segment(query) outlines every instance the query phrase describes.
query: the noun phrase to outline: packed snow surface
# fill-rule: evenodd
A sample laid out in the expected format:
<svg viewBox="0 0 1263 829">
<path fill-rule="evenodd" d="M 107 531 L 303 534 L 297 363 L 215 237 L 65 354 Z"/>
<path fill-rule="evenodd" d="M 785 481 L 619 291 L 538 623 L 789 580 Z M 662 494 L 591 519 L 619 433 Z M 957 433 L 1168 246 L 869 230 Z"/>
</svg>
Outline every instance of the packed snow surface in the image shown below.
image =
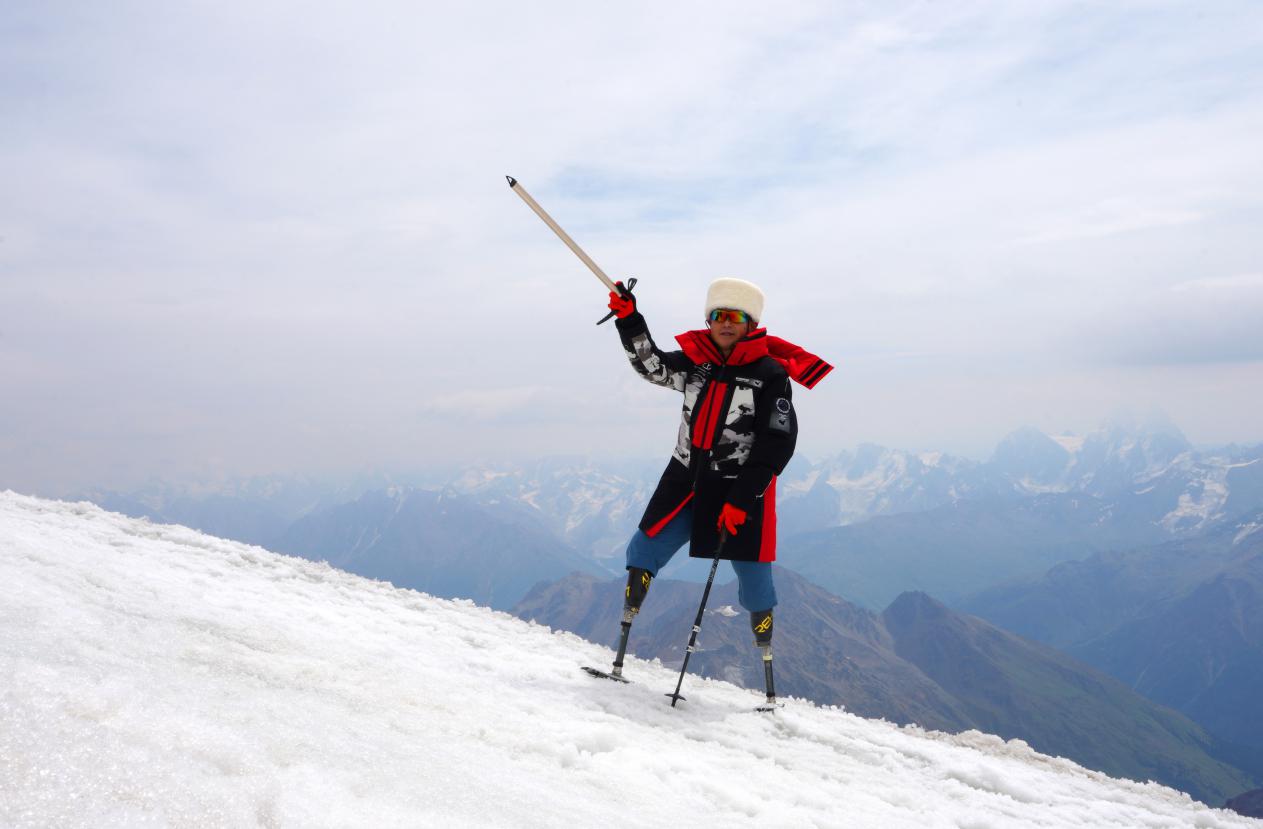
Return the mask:
<svg viewBox="0 0 1263 829">
<path fill-rule="evenodd" d="M 677 667 L 629 660 L 632 686 L 593 679 L 578 670 L 581 664 L 609 664 L 608 649 L 460 601 L 441 600 L 185 529 L 134 520 L 93 507 L 0 494 L 0 827 L 283 826 L 569 827 L 607 823 L 620 826 L 897 827 L 1235 827 L 1261 824 L 1204 806 L 1165 786 L 1116 780 L 975 731 L 954 737 L 862 718 L 794 699 L 772 715 L 751 711 L 759 696 L 722 682 L 687 678 L 682 706 L 672 710 L 663 694 L 674 687 Z"/>
</svg>

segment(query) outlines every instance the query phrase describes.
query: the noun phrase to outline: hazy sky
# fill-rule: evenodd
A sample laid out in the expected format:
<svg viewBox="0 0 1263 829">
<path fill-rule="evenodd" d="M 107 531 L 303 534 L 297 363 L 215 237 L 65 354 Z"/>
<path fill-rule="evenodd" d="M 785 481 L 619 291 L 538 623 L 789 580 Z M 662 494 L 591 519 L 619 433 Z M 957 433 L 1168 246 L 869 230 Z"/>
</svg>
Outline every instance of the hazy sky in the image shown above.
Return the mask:
<svg viewBox="0 0 1263 829">
<path fill-rule="evenodd" d="M 668 456 L 680 400 L 634 378 L 603 315 L 605 290 L 505 185 L 515 175 L 611 275 L 641 278 L 640 304 L 660 342 L 700 323 L 705 286 L 716 276 L 742 276 L 764 286 L 768 329 L 823 355 L 839 369 L 813 392 L 798 390 L 803 452 L 817 456 L 863 442 L 982 455 L 1019 425 L 1087 431 L 1120 405 L 1163 408 L 1195 443 L 1263 441 L 1263 6 L 1256 2 L 490 3 L 72 3 L 17 0 L 0 19 L 0 487 L 54 493 L 85 485 L 125 486 L 145 478 L 412 468 L 431 463 L 573 453 Z"/>
</svg>

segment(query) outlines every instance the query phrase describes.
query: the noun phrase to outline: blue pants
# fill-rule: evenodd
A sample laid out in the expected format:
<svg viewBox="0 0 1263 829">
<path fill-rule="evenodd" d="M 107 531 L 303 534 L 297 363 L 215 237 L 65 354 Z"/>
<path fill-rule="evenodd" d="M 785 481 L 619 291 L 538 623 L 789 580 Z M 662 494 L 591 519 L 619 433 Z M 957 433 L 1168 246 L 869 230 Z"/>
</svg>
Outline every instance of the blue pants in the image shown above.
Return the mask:
<svg viewBox="0 0 1263 829">
<path fill-rule="evenodd" d="M 649 571 L 655 577 L 661 568 L 667 564 L 678 550 L 690 540 L 693 514 L 690 503 L 665 527 L 652 539 L 641 530 L 637 530 L 628 545 L 626 552 L 627 568 L 636 567 Z M 770 562 L 730 561 L 739 581 L 739 604 L 750 612 L 769 610 L 777 604 Z"/>
</svg>

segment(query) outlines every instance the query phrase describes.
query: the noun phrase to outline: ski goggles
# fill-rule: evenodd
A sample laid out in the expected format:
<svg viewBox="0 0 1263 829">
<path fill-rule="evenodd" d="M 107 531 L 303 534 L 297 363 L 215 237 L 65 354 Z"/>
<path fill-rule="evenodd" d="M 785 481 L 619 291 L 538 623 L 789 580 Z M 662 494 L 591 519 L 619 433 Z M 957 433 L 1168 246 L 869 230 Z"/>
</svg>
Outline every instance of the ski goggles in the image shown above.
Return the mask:
<svg viewBox="0 0 1263 829">
<path fill-rule="evenodd" d="M 750 321 L 750 316 L 745 312 L 740 310 L 726 309 L 715 309 L 710 312 L 709 317 L 709 321 L 717 323 L 730 322 L 736 324 L 746 323 Z"/>
</svg>

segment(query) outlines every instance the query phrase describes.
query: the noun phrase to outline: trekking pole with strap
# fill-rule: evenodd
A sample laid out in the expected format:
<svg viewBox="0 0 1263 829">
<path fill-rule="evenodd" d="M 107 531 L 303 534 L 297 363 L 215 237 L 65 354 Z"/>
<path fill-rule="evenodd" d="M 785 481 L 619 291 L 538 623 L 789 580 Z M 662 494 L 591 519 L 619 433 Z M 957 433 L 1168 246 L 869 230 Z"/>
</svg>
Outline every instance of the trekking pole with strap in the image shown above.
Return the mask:
<svg viewBox="0 0 1263 829">
<path fill-rule="evenodd" d="M 691 654 L 695 649 L 705 608 L 713 583 L 722 551 L 728 536 L 726 529 L 722 529 L 720 535 L 720 540 L 717 546 L 696 618 L 693 625 L 680 674 L 675 691 L 666 695 L 672 698 L 671 706 L 675 707 L 677 702 L 686 699 L 679 693 Z"/>
</svg>

